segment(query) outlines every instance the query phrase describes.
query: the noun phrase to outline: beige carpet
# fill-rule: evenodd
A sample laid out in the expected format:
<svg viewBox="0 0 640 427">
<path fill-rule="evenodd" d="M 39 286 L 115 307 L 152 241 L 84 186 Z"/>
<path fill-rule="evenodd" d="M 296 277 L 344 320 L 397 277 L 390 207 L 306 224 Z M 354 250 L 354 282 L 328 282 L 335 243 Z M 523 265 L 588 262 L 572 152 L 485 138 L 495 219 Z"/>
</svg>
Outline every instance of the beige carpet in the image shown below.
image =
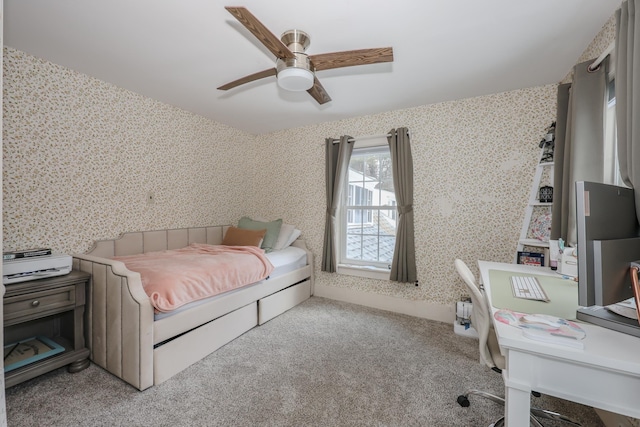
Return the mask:
<svg viewBox="0 0 640 427">
<path fill-rule="evenodd" d="M 266 324 L 255 328 L 161 385 L 140 392 L 94 365 L 75 375 L 61 369 L 6 390 L 8 426 L 387 426 L 475 427 L 488 425 L 501 415 L 503 407 L 479 398 L 473 399 L 469 408 L 461 408 L 455 398 L 470 385 L 502 395 L 503 389 L 501 376 L 478 363 L 477 341 L 455 335 L 451 325 L 314 297 Z M 533 400 L 535 404 L 565 414 L 589 426 L 597 427 L 602 425 L 591 408 L 544 396 Z"/>
</svg>

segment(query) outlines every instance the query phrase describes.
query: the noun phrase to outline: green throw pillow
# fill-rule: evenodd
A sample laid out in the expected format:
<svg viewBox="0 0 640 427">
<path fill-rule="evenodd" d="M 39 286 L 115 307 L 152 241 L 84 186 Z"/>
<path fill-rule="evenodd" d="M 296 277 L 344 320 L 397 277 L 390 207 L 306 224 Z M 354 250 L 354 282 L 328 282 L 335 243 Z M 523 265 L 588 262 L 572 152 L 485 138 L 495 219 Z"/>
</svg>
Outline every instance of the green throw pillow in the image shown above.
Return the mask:
<svg viewBox="0 0 640 427">
<path fill-rule="evenodd" d="M 271 252 L 275 246 L 279 235 L 282 224 L 282 219 L 268 222 L 255 221 L 248 217 L 242 217 L 238 224 L 238 228 L 254 230 L 261 230 L 265 229 L 267 230 L 261 246 L 266 252 Z"/>
</svg>

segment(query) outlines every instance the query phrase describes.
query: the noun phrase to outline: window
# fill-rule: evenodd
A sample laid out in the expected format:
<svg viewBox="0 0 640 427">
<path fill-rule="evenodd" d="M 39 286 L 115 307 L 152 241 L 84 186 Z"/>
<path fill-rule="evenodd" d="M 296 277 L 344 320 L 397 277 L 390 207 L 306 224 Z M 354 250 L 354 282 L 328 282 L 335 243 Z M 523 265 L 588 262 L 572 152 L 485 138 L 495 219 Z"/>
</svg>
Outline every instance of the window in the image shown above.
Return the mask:
<svg viewBox="0 0 640 427">
<path fill-rule="evenodd" d="M 340 212 L 340 235 L 339 264 L 364 267 L 373 267 L 389 270 L 392 262 L 395 245 L 397 216 L 391 159 L 388 145 L 385 139 L 376 141 L 375 145 L 370 142 L 368 146 L 356 145 L 351 156 Z"/>
<path fill-rule="evenodd" d="M 608 84 L 607 91 L 607 102 L 605 110 L 604 129 L 605 127 L 604 150 L 604 154 L 603 158 L 604 164 L 604 178 L 603 182 L 609 184 L 626 187 L 626 185 L 621 178 L 618 160 L 616 122 L 616 112 L 615 79 L 611 78 Z"/>
</svg>

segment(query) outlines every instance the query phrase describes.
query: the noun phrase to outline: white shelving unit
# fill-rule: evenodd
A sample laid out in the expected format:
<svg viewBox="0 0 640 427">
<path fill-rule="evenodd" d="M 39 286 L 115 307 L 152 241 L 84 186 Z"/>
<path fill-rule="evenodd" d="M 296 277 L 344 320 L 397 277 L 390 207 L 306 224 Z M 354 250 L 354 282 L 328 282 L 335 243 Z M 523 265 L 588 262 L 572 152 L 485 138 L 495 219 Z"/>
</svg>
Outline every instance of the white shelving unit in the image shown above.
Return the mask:
<svg viewBox="0 0 640 427">
<path fill-rule="evenodd" d="M 541 150 L 539 161 L 537 166 L 529 196 L 528 203 L 526 208 L 522 227 L 517 246 L 515 261 L 517 263 L 517 252 L 524 251 L 526 247 L 535 248 L 542 248 L 541 252 L 545 252 L 545 264 L 548 265 L 549 258 L 548 253 L 549 244 L 548 240 L 544 241 L 529 237 L 529 232 L 534 211 L 545 209 L 551 210 L 552 203 L 540 202 L 538 197 L 543 177 L 553 184 L 553 169 L 554 163 L 543 161 L 547 156 L 548 149 L 545 145 Z"/>
</svg>

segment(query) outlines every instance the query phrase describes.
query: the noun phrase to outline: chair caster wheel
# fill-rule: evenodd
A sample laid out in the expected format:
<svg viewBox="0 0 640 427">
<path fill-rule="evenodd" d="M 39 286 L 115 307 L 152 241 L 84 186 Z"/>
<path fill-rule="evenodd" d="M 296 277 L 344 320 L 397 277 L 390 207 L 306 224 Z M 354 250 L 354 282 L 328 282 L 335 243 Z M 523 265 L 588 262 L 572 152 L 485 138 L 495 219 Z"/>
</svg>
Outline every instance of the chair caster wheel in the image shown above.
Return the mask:
<svg viewBox="0 0 640 427">
<path fill-rule="evenodd" d="M 458 404 L 463 407 L 469 407 L 470 405 L 470 403 L 467 397 L 463 395 L 459 395 L 461 396 L 458 396 L 457 401 Z"/>
</svg>

